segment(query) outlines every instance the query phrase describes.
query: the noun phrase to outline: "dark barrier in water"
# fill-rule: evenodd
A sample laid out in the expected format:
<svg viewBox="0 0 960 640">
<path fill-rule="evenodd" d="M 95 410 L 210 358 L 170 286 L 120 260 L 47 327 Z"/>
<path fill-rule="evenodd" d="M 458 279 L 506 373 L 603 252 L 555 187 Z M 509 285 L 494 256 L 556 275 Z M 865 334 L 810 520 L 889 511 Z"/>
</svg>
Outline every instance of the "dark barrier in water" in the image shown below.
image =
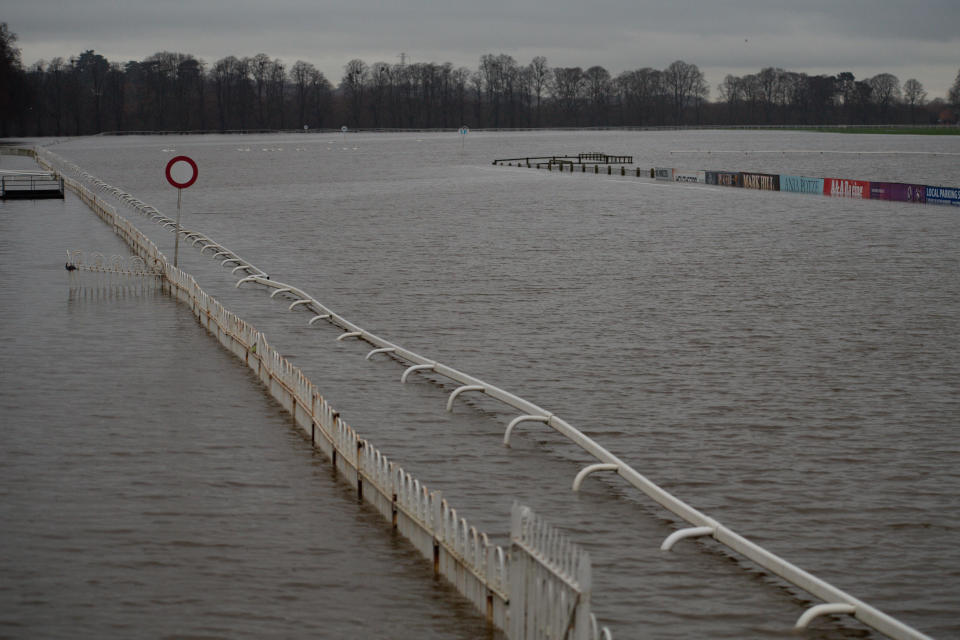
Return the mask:
<svg viewBox="0 0 960 640">
<path fill-rule="evenodd" d="M 676 182 L 695 183 L 706 183 L 705 171 L 682 171 L 674 170 L 674 179 Z"/>
<path fill-rule="evenodd" d="M 956 188 L 925 186 L 925 202 L 929 204 L 960 206 L 960 188 Z"/>
<path fill-rule="evenodd" d="M 727 186 L 738 187 L 742 187 L 741 175 L 739 172 L 717 171 L 706 171 L 706 180 L 707 184 Z"/>
<path fill-rule="evenodd" d="M 922 203 L 926 203 L 926 187 L 921 185 L 885 182 L 870 182 L 870 198 L 895 201 Z"/>
<path fill-rule="evenodd" d="M 776 174 L 749 173 L 743 172 L 741 174 L 742 188 L 765 190 L 780 191 L 780 176 Z"/>
<path fill-rule="evenodd" d="M 833 178 L 826 178 L 824 181 L 824 195 L 835 197 L 844 197 L 862 199 L 869 199 L 871 195 L 870 182 L 868 181 Z"/>
<path fill-rule="evenodd" d="M 824 193 L 824 180 L 821 178 L 814 178 L 782 174 L 780 176 L 780 190 L 783 191 L 821 195 Z"/>
</svg>

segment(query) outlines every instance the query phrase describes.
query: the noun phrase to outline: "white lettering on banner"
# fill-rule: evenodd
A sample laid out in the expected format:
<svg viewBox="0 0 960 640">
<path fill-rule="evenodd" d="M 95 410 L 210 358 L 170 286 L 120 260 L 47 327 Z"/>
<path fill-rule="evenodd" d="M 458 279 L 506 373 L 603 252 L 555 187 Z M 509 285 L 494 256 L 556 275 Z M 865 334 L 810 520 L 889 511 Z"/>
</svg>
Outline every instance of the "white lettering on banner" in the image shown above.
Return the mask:
<svg viewBox="0 0 960 640">
<path fill-rule="evenodd" d="M 830 195 L 836 197 L 863 198 L 863 185 L 848 180 L 832 179 L 831 182 Z"/>
<path fill-rule="evenodd" d="M 775 190 L 772 176 L 749 174 L 744 174 L 744 187 L 749 188 L 763 190 Z"/>
<path fill-rule="evenodd" d="M 927 187 L 927 197 L 931 197 L 937 199 L 960 199 L 960 189 L 945 188 L 939 187 Z"/>
</svg>

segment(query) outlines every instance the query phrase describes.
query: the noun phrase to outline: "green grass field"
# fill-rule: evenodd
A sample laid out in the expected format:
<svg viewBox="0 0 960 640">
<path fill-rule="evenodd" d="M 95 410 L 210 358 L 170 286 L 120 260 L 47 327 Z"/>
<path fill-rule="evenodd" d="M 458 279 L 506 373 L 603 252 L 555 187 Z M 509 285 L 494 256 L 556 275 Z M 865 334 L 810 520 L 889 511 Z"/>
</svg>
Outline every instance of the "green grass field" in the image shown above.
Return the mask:
<svg viewBox="0 0 960 640">
<path fill-rule="evenodd" d="M 855 134 L 883 134 L 906 135 L 960 135 L 960 126 L 950 125 L 943 125 L 941 126 L 919 126 L 915 127 L 907 126 L 885 127 L 881 126 L 871 127 L 867 126 L 841 127 L 834 127 L 812 128 L 817 131 L 836 133 Z"/>
</svg>

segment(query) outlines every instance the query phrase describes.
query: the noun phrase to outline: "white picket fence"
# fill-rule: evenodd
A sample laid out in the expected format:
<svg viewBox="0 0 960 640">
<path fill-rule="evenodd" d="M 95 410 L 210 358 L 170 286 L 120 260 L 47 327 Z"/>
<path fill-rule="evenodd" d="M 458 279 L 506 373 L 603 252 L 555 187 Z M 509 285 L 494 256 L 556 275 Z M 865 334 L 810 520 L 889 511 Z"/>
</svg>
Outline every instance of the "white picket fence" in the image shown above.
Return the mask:
<svg viewBox="0 0 960 640">
<path fill-rule="evenodd" d="M 607 640 L 612 638 L 608 629 L 598 630 L 595 617 L 589 614 L 592 575 L 589 555 L 554 528 L 534 515 L 530 509 L 514 503 L 512 510 L 511 533 L 511 613 L 509 633 L 511 638 L 541 639 L 566 638 L 577 640 L 602 637 Z"/>
<path fill-rule="evenodd" d="M 514 529 L 513 554 L 508 554 L 451 507 L 438 491 L 432 491 L 362 437 L 339 416 L 304 373 L 269 344 L 264 334 L 229 310 L 204 291 L 190 274 L 172 265 L 154 243 L 102 199 L 74 179 L 66 178 L 64 183 L 130 246 L 140 261 L 161 272 L 171 295 L 190 308 L 198 320 L 221 344 L 254 371 L 262 383 L 345 480 L 355 487 L 359 498 L 371 505 L 430 562 L 436 574 L 444 577 L 484 615 L 489 623 L 508 632 L 510 640 L 597 640 L 613 638 L 607 628 L 600 629 L 590 609 L 590 582 L 579 577 L 590 572 L 587 554 L 571 543 L 556 546 L 557 533 L 545 537 L 534 533 L 552 530 L 526 507 L 514 507 L 514 523 L 518 522 L 517 510 L 522 508 L 521 526 Z M 515 601 L 510 601 L 511 578 L 524 588 Z M 544 621 L 575 619 L 573 627 Z M 523 626 L 510 626 L 511 619 L 529 621 Z M 575 575 L 555 567 L 578 567 Z"/>
</svg>

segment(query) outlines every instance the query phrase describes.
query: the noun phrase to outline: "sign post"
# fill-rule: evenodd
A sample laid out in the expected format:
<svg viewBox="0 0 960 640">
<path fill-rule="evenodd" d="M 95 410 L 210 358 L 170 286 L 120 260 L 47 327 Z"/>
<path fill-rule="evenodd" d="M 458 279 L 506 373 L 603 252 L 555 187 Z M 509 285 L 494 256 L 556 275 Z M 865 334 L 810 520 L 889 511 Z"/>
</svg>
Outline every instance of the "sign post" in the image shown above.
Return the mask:
<svg viewBox="0 0 960 640">
<path fill-rule="evenodd" d="M 187 156 L 180 155 L 173 158 L 166 165 L 165 173 L 167 181 L 178 190 L 177 211 L 175 243 L 174 266 L 178 266 L 178 259 L 179 239 L 181 231 L 180 221 L 181 219 L 181 198 L 182 190 L 189 187 L 196 181 L 198 174 L 198 167 L 194 160 Z M 184 163 L 189 166 L 186 170 L 182 169 L 177 170 L 178 176 L 174 176 L 174 167 L 180 163 Z M 189 170 L 189 174 L 185 180 L 177 179 L 184 175 Z"/>
</svg>

